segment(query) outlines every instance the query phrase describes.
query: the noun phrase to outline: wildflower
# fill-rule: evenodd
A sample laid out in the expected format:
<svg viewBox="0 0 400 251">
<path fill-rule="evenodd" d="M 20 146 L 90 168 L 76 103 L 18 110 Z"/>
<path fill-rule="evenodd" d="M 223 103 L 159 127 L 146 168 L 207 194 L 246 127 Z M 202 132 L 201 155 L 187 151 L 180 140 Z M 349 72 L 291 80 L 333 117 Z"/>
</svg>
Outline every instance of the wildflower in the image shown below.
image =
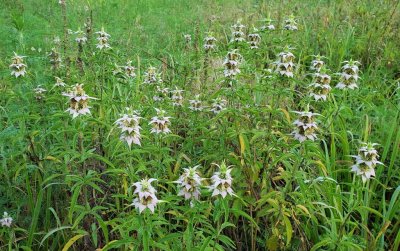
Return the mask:
<svg viewBox="0 0 400 251">
<path fill-rule="evenodd" d="M 38 100 L 42 100 L 44 98 L 44 94 L 47 90 L 43 88 L 39 85 L 34 89 L 35 94 L 35 98 Z"/>
<path fill-rule="evenodd" d="M 184 36 L 185 42 L 187 49 L 189 47 L 192 40 L 192 38 L 190 34 L 185 34 Z"/>
<path fill-rule="evenodd" d="M 261 38 L 259 34 L 257 33 L 253 33 L 248 35 L 250 41 L 248 43 L 250 44 L 250 48 L 252 49 L 256 49 L 260 48 L 258 46 L 261 40 Z M 256 28 L 255 31 L 256 32 L 257 32 Z"/>
<path fill-rule="evenodd" d="M 284 21 L 284 29 L 293 31 L 298 30 L 297 23 L 295 20 L 294 16 L 292 15 Z"/>
<path fill-rule="evenodd" d="M 144 75 L 144 83 L 147 84 L 153 84 L 162 83 L 162 80 L 160 75 L 157 71 L 155 67 L 150 66 L 147 70 Z"/>
<path fill-rule="evenodd" d="M 130 61 L 127 61 L 126 67 L 125 65 L 123 68 L 125 72 L 125 75 L 131 78 L 135 78 L 136 77 L 136 73 L 135 72 L 136 68 L 130 64 L 132 64 L 132 61 L 128 60 Z"/>
<path fill-rule="evenodd" d="M 198 96 L 197 94 L 193 100 L 189 100 L 189 105 L 190 103 L 189 109 L 195 111 L 202 111 L 204 107 L 202 106 L 202 102 L 199 98 L 199 94 Z"/>
<path fill-rule="evenodd" d="M 66 5 L 66 0 L 59 0 L 59 4 L 62 5 Z"/>
<path fill-rule="evenodd" d="M 155 181 L 156 179 L 151 178 L 149 179 L 144 179 L 139 182 L 137 182 L 132 185 L 136 187 L 135 191 L 134 192 L 138 197 L 134 199 L 132 204 L 130 205 L 134 205 L 136 209 L 139 209 L 139 213 L 142 213 L 147 207 L 153 214 L 157 204 L 159 201 L 155 195 L 157 191 L 155 189 L 151 184 L 151 182 Z"/>
<path fill-rule="evenodd" d="M 95 99 L 86 95 L 84 89 L 82 88 L 83 84 L 76 84 L 69 93 L 63 93 L 63 95 L 69 97 L 70 105 L 70 107 L 65 111 L 68 111 L 73 117 L 73 119 L 80 115 L 83 115 L 90 114 L 90 112 L 88 104 L 89 99 Z"/>
<path fill-rule="evenodd" d="M 52 66 L 53 69 L 58 69 L 61 65 L 62 60 L 61 57 L 60 53 L 54 48 L 52 48 L 52 49 L 48 56 L 49 56 L 50 60 L 50 62 Z"/>
<path fill-rule="evenodd" d="M 7 212 L 4 212 L 3 214 L 3 218 L 1 219 L 0 220 L 1 225 L 9 228 L 11 227 L 13 221 L 12 217 L 9 216 Z"/>
<path fill-rule="evenodd" d="M 361 176 L 363 182 L 365 182 L 371 178 L 371 176 L 375 176 L 375 169 L 374 169 L 377 164 L 384 164 L 381 162 L 377 160 L 379 156 L 377 150 L 373 147 L 379 144 L 373 143 L 362 143 L 363 146 L 359 149 L 358 154 L 358 155 L 351 157 L 355 158 L 355 164 L 351 167 L 351 171 L 356 173 L 356 174 Z"/>
<path fill-rule="evenodd" d="M 239 65 L 242 59 L 242 57 L 238 52 L 237 54 L 237 50 L 232 50 L 234 51 L 228 52 L 228 53 L 223 64 L 225 67 L 224 73 L 225 77 L 229 77 L 228 78 L 236 76 L 239 72 L 240 73 Z"/>
<path fill-rule="evenodd" d="M 98 43 L 95 47 L 101 50 L 105 48 L 106 49 L 107 49 L 111 48 L 108 42 L 110 35 L 104 31 L 104 28 L 102 27 L 101 31 L 95 32 L 95 34 L 99 34 L 98 35 L 97 39 Z"/>
<path fill-rule="evenodd" d="M 57 77 L 55 77 L 56 80 L 56 84 L 55 82 L 54 87 L 65 87 L 66 85 L 61 78 Z"/>
<path fill-rule="evenodd" d="M 278 72 L 279 72 L 280 75 L 289 77 L 293 77 L 293 71 L 295 66 L 293 61 L 295 58 L 295 56 L 290 52 L 288 46 L 285 51 L 278 54 L 279 59 L 275 63 L 276 67 L 275 71 Z"/>
<path fill-rule="evenodd" d="M 205 42 L 203 48 L 204 46 L 205 51 L 208 52 L 212 50 L 215 50 L 216 48 L 215 41 L 216 43 L 217 39 L 209 34 L 209 35 L 205 37 L 204 42 Z"/>
<path fill-rule="evenodd" d="M 321 100 L 322 100 L 326 101 L 328 93 L 329 93 L 331 89 L 330 84 L 331 78 L 330 76 L 326 74 L 322 74 L 318 72 L 314 74 L 314 78 L 313 83 L 308 86 L 312 89 L 310 94 L 316 101 Z"/>
<path fill-rule="evenodd" d="M 132 142 L 133 143 L 140 146 L 141 144 L 140 139 L 141 141 L 141 136 L 140 132 L 141 128 L 139 125 L 139 122 L 140 118 L 137 111 L 134 111 L 129 108 L 125 108 L 127 109 L 127 113 L 122 115 L 122 117 L 120 118 L 115 122 L 118 126 L 121 131 L 120 139 L 123 141 L 127 142 L 129 147 L 131 147 Z"/>
<path fill-rule="evenodd" d="M 265 22 L 263 23 L 265 24 L 261 27 L 260 28 L 261 31 L 274 30 L 275 30 L 275 26 L 272 24 L 272 20 L 269 18 L 267 18 L 261 21 Z"/>
<path fill-rule="evenodd" d="M 167 98 L 169 93 L 170 93 L 169 88 L 163 88 L 159 86 L 157 86 L 157 93 L 158 91 L 157 95 L 154 95 L 153 98 L 154 101 L 159 102 L 163 101 Z"/>
<path fill-rule="evenodd" d="M 208 187 L 212 192 L 212 196 L 216 196 L 221 195 L 224 199 L 228 194 L 230 195 L 234 195 L 233 189 L 232 188 L 232 184 L 233 180 L 230 173 L 232 169 L 226 166 L 225 162 L 221 162 L 223 163 L 221 165 L 217 165 L 219 169 L 219 171 L 214 173 L 212 177 L 211 178 L 211 182 L 212 184 Z"/>
<path fill-rule="evenodd" d="M 320 59 L 323 58 L 319 55 L 318 55 L 316 56 L 315 57 L 315 58 L 311 63 L 310 69 L 317 72 L 320 72 L 321 68 L 325 65 L 325 62 Z"/>
<path fill-rule="evenodd" d="M 175 90 L 172 90 L 171 93 L 172 93 L 172 97 L 171 98 L 173 102 L 173 106 L 182 106 L 183 100 L 183 95 L 182 97 L 183 90 L 181 90 L 176 87 L 175 86 Z"/>
<path fill-rule="evenodd" d="M 55 36 L 53 40 L 53 43 L 56 45 L 60 45 L 61 41 L 61 40 L 59 36 Z"/>
<path fill-rule="evenodd" d="M 25 64 L 23 58 L 26 56 L 21 56 L 17 55 L 14 51 L 14 57 L 12 58 L 12 62 L 10 66 L 9 66 L 11 69 L 12 70 L 11 75 L 13 75 L 17 78 L 20 76 L 25 76 L 26 72 L 26 69 L 27 65 Z"/>
<path fill-rule="evenodd" d="M 82 45 L 86 43 L 87 42 L 87 38 L 85 32 L 84 32 L 80 29 L 77 31 L 73 33 L 76 35 L 75 41 L 80 45 Z"/>
<path fill-rule="evenodd" d="M 300 112 L 296 111 L 294 112 L 298 114 L 298 119 L 293 122 L 293 123 L 296 127 L 295 131 L 292 132 L 293 137 L 301 142 L 302 142 L 308 139 L 313 141 L 318 138 L 317 137 L 315 133 L 315 132 L 318 128 L 318 127 L 315 121 L 315 116 L 320 114 L 307 111 Z"/>
<path fill-rule="evenodd" d="M 340 73 L 340 81 L 336 86 L 336 88 L 341 89 L 352 89 L 358 88 L 357 82 L 359 78 L 359 69 L 358 65 L 360 65 L 360 62 L 351 60 L 349 61 L 344 61 L 345 65 L 342 68 L 342 73 Z"/>
<path fill-rule="evenodd" d="M 168 127 L 170 124 L 170 117 L 165 116 L 165 111 L 160 109 L 157 109 L 156 107 L 157 115 L 158 116 L 154 116 L 151 120 L 149 124 L 153 126 L 152 130 L 151 128 L 151 133 L 154 133 L 158 134 L 162 133 L 167 134 L 171 132 L 169 128 Z"/>
<path fill-rule="evenodd" d="M 226 109 L 226 100 L 219 98 L 215 98 L 217 99 L 214 99 L 212 104 L 211 107 L 212 107 L 211 112 L 214 112 L 212 113 L 217 114 L 222 111 Z"/>
<path fill-rule="evenodd" d="M 198 166 L 193 167 L 185 168 L 184 167 L 184 172 L 179 178 L 177 181 L 174 181 L 179 184 L 178 185 L 179 191 L 178 196 L 184 196 L 185 200 L 193 199 L 198 200 L 199 200 L 200 192 L 201 181 L 202 179 L 199 174 L 197 170 Z"/>
<path fill-rule="evenodd" d="M 243 30 L 245 27 L 244 25 L 239 22 L 241 21 L 237 21 L 237 23 L 231 26 L 232 28 L 232 35 L 231 42 L 244 42 L 245 40 L 244 35 L 245 37 Z"/>
</svg>

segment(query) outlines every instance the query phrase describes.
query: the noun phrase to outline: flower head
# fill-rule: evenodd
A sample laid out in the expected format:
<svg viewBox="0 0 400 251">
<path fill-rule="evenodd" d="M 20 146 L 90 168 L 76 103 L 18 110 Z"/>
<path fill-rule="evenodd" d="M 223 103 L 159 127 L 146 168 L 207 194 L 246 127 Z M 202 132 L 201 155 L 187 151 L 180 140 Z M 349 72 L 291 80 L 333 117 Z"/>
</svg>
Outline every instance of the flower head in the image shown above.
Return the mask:
<svg viewBox="0 0 400 251">
<path fill-rule="evenodd" d="M 294 31 L 298 30 L 297 23 L 295 19 L 294 15 L 291 15 L 291 16 L 287 18 L 284 22 L 284 29 Z"/>
<path fill-rule="evenodd" d="M 123 141 L 127 142 L 127 143 L 130 148 L 132 143 L 140 146 L 141 144 L 140 139 L 141 141 L 141 136 L 140 132 L 141 128 L 139 125 L 139 121 L 141 117 L 139 117 L 138 112 L 133 110 L 129 108 L 126 108 L 127 112 L 127 113 L 123 114 L 121 118 L 120 118 L 115 122 L 121 131 L 120 139 Z"/>
<path fill-rule="evenodd" d="M 186 201 L 187 200 L 192 199 L 199 200 L 200 192 L 201 181 L 202 179 L 199 174 L 197 170 L 198 166 L 193 167 L 185 168 L 183 173 L 176 182 L 177 184 L 178 182 L 178 188 L 180 189 L 178 195 L 180 196 L 184 196 Z"/>
<path fill-rule="evenodd" d="M 169 128 L 168 127 L 170 124 L 170 117 L 165 116 L 165 111 L 160 109 L 157 109 L 156 107 L 157 115 L 158 116 L 154 116 L 151 120 L 149 124 L 152 125 L 151 133 L 152 133 L 161 134 L 159 133 L 167 134 L 171 132 Z"/>
<path fill-rule="evenodd" d="M 293 61 L 294 61 L 295 57 L 289 50 L 289 47 L 287 47 L 284 52 L 279 53 L 278 56 L 278 60 L 274 63 L 276 68 L 275 67 L 275 71 L 279 73 L 280 75 L 288 77 L 293 77 L 294 75 L 293 73 L 295 65 Z"/>
<path fill-rule="evenodd" d="M 183 95 L 182 97 L 183 90 L 181 90 L 176 87 L 175 88 L 175 89 L 171 91 L 172 95 L 171 97 L 173 104 L 173 106 L 182 106 L 183 100 Z"/>
<path fill-rule="evenodd" d="M 210 34 L 204 38 L 204 42 L 205 42 L 203 46 L 206 52 L 208 52 L 215 49 L 216 47 L 215 42 L 218 40 Z"/>
<path fill-rule="evenodd" d="M 189 100 L 189 105 L 190 103 L 189 109 L 195 111 L 202 111 L 204 107 L 202 105 L 202 101 L 200 100 L 200 96 L 198 95 L 197 94 L 193 100 Z"/>
<path fill-rule="evenodd" d="M 237 23 L 231 26 L 232 30 L 232 35 L 231 42 L 244 42 L 245 40 L 245 35 L 243 31 L 246 27 L 239 21 L 237 21 Z"/>
<path fill-rule="evenodd" d="M 75 36 L 76 36 L 75 39 L 76 42 L 81 45 L 85 44 L 87 41 L 87 37 L 85 33 L 86 32 L 84 32 L 80 29 L 77 30 L 79 31 L 74 32 Z"/>
<path fill-rule="evenodd" d="M 310 69 L 316 72 L 320 72 L 320 71 L 325 64 L 326 63 L 322 60 L 322 56 L 318 55 L 316 55 L 314 59 L 311 63 Z"/>
<path fill-rule="evenodd" d="M 17 78 L 20 76 L 25 76 L 26 72 L 27 65 L 24 62 L 24 57 L 26 56 L 21 56 L 17 55 L 14 51 L 14 57 L 12 58 L 12 62 L 9 67 L 11 68 L 11 75 L 13 75 Z"/>
<path fill-rule="evenodd" d="M 147 69 L 147 70 L 144 75 L 144 83 L 147 84 L 157 84 L 162 83 L 162 81 L 160 73 L 158 73 L 156 68 L 151 66 Z"/>
<path fill-rule="evenodd" d="M 38 85 L 35 89 L 34 87 L 35 97 L 38 101 L 39 101 L 43 99 L 44 98 L 44 94 L 47 90 L 41 87 L 41 85 Z"/>
<path fill-rule="evenodd" d="M 316 101 L 321 100 L 326 101 L 328 95 L 331 89 L 330 84 L 331 78 L 329 75 L 318 72 L 314 74 L 313 83 L 308 86 L 311 88 L 310 96 L 314 98 Z"/>
<path fill-rule="evenodd" d="M 263 24 L 265 25 L 261 26 L 260 30 L 263 31 L 271 30 L 275 30 L 275 26 L 272 24 L 272 20 L 269 18 L 265 18 L 267 19 L 261 20 L 265 23 Z"/>
<path fill-rule="evenodd" d="M 260 48 L 258 46 L 261 41 L 261 37 L 257 32 L 256 34 L 257 30 L 255 28 L 255 32 L 248 35 L 250 47 L 252 49 L 256 49 Z"/>
<path fill-rule="evenodd" d="M 220 165 L 215 164 L 219 167 L 219 171 L 214 173 L 212 177 L 211 178 L 211 184 L 208 188 L 212 191 L 212 196 L 216 196 L 221 195 L 224 199 L 228 194 L 230 195 L 234 195 L 233 189 L 232 188 L 232 184 L 233 180 L 230 173 L 231 173 L 232 168 L 231 170 L 228 166 L 226 166 L 225 162 L 221 162 L 223 163 Z"/>
<path fill-rule="evenodd" d="M 55 77 L 56 81 L 56 84 L 55 82 L 54 87 L 65 87 L 66 85 L 62 79 L 58 77 Z"/>
<path fill-rule="evenodd" d="M 108 42 L 110 35 L 104 31 L 104 28 L 102 27 L 101 31 L 96 32 L 94 33 L 98 35 L 97 39 L 98 43 L 97 42 L 96 48 L 100 49 L 100 50 L 104 49 L 108 49 L 111 48 Z"/>
<path fill-rule="evenodd" d="M 224 76 L 228 78 L 230 78 L 235 77 L 238 73 L 239 75 L 240 71 L 239 66 L 242 60 L 242 56 L 236 51 L 238 50 L 233 50 L 229 52 L 228 53 L 223 64 L 225 68 L 224 72 Z"/>
<path fill-rule="evenodd" d="M 225 99 L 217 98 L 215 100 L 214 98 L 211 106 L 212 107 L 210 111 L 214 113 L 215 114 L 217 114 L 226 109 L 226 105 L 227 101 Z"/>
<path fill-rule="evenodd" d="M 349 61 L 343 61 L 344 65 L 342 68 L 342 73 L 340 73 L 340 81 L 336 86 L 336 88 L 341 89 L 352 89 L 358 88 L 357 82 L 359 78 L 359 69 L 358 65 L 360 65 L 360 62 L 351 60 Z"/>
<path fill-rule="evenodd" d="M 300 112 L 296 111 L 294 112 L 298 114 L 298 119 L 293 122 L 293 123 L 296 127 L 292 133 L 293 137 L 301 142 L 302 142 L 308 139 L 313 141 L 318 138 L 317 137 L 315 133 L 315 132 L 318 128 L 318 127 L 315 121 L 315 116 L 319 114 L 308 111 L 302 111 Z"/>
<path fill-rule="evenodd" d="M 3 214 L 3 218 L 1 219 L 0 220 L 1 225 L 9 228 L 11 227 L 13 221 L 12 217 L 9 216 L 7 212 L 4 212 Z"/>
<path fill-rule="evenodd" d="M 170 94 L 170 89 L 166 87 L 164 88 L 163 88 L 159 86 L 158 85 L 156 89 L 157 93 L 157 94 L 153 96 L 153 100 L 157 102 L 159 102 L 163 101 L 168 98 L 169 92 Z"/>
<path fill-rule="evenodd" d="M 128 60 L 125 66 L 123 66 L 124 71 L 126 76 L 129 78 L 134 78 L 136 77 L 136 73 L 135 72 L 136 68 L 133 66 L 132 65 L 132 61 Z"/>
<path fill-rule="evenodd" d="M 89 99 L 95 99 L 93 98 L 88 96 L 85 92 L 83 88 L 83 84 L 76 84 L 72 89 L 71 91 L 67 93 L 63 93 L 63 96 L 65 96 L 69 97 L 70 107 L 65 111 L 67 111 L 75 118 L 80 115 L 83 115 L 90 114 L 90 112 L 88 104 Z"/>
<path fill-rule="evenodd" d="M 377 151 L 374 147 L 378 144 L 374 143 L 362 143 L 362 147 L 358 150 L 358 155 L 352 156 L 355 160 L 355 164 L 351 167 L 351 171 L 356 173 L 356 174 L 361 176 L 363 182 L 365 182 L 373 176 L 375 176 L 375 169 L 374 169 L 377 164 L 384 164 L 381 162 L 377 160 L 379 156 Z"/>
<path fill-rule="evenodd" d="M 141 213 L 147 208 L 153 213 L 154 213 L 155 207 L 159 201 L 156 196 L 156 192 L 155 188 L 151 185 L 151 182 L 155 181 L 157 179 L 150 178 L 152 179 L 144 179 L 139 182 L 137 182 L 132 185 L 136 187 L 136 188 L 133 193 L 137 195 L 137 197 L 133 201 L 132 205 L 134 205 L 136 209 L 139 209 L 139 213 Z"/>
</svg>

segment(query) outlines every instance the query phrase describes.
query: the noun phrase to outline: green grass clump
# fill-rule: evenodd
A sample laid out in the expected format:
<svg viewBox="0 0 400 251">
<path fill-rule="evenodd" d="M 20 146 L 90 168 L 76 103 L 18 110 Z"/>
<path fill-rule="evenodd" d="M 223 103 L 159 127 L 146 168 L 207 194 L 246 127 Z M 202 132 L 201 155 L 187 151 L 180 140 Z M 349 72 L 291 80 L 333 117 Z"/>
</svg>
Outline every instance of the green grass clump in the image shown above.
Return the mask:
<svg viewBox="0 0 400 251">
<path fill-rule="evenodd" d="M 111 0 L 65 1 L 3 0 L 0 4 L 0 122 L 0 250 L 398 250 L 400 243 L 400 171 L 400 62 L 399 1 L 255 1 Z M 317 100 L 309 94 L 317 88 L 309 86 L 326 73 L 326 100 Z M 232 25 L 242 23 L 243 42 L 232 42 Z M 97 49 L 101 29 L 110 35 L 108 42 L 111 48 Z M 326 63 L 319 75 L 311 67 L 316 54 Z M 342 74 L 345 61 L 359 61 L 358 69 Z M 205 37 L 216 37 L 215 50 L 205 51 L 204 44 Z M 342 90 L 336 87 L 338 83 L 353 80 L 359 88 Z M 297 29 L 292 31 L 284 29 L 287 18 L 292 18 Z M 250 49 L 248 34 L 260 34 L 253 37 L 258 49 Z M 11 75 L 12 70 L 27 72 L 19 78 Z M 275 30 L 260 30 L 266 24 L 274 24 Z M 86 43 L 77 43 L 77 36 L 86 37 Z M 146 206 L 142 212 L 137 209 L 139 204 Z M 313 135 L 303 141 L 304 134 Z M 151 133 L 158 129 L 166 133 Z M 150 185 L 144 181 L 154 179 Z"/>
</svg>

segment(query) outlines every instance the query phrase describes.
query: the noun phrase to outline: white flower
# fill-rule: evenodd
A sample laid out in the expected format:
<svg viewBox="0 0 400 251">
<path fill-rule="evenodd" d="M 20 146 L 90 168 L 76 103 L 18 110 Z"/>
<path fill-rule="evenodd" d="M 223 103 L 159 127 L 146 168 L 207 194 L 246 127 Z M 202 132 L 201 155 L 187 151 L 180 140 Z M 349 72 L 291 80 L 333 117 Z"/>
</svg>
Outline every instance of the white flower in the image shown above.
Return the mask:
<svg viewBox="0 0 400 251">
<path fill-rule="evenodd" d="M 17 55 L 14 51 L 14 57 L 12 58 L 12 62 L 9 67 L 11 68 L 11 75 L 13 75 L 17 78 L 20 76 L 25 76 L 26 72 L 26 69 L 27 65 L 25 64 L 23 58 L 26 56 L 21 56 Z"/>
<path fill-rule="evenodd" d="M 354 90 L 352 89 L 358 88 L 357 82 L 359 78 L 359 74 L 358 76 L 359 70 L 358 65 L 360 65 L 360 62 L 351 60 L 349 61 L 344 61 L 345 65 L 342 68 L 342 73 L 340 73 L 340 81 L 336 86 L 336 88 L 341 89 L 349 89 Z"/>
<path fill-rule="evenodd" d="M 202 106 L 202 102 L 199 98 L 199 95 L 197 95 L 196 94 L 195 99 L 191 100 L 189 100 L 189 105 L 190 103 L 189 109 L 195 111 L 202 111 L 204 107 Z"/>
<path fill-rule="evenodd" d="M 295 57 L 292 53 L 288 51 L 289 47 L 288 49 L 287 47 L 286 52 L 282 52 L 278 54 L 278 60 L 274 63 L 276 68 L 275 67 L 275 72 L 278 72 L 280 75 L 288 77 L 292 77 L 295 75 L 293 74 L 294 68 L 295 66 L 293 61 L 295 58 Z"/>
<path fill-rule="evenodd" d="M 85 44 L 87 42 L 87 38 L 85 33 L 80 29 L 77 31 L 73 33 L 76 35 L 75 41 L 79 44 Z"/>
<path fill-rule="evenodd" d="M 130 64 L 132 64 L 132 61 L 128 60 L 130 61 L 127 61 L 127 65 L 123 67 L 125 72 L 125 75 L 131 78 L 135 78 L 136 76 L 135 70 L 136 68 Z"/>
<path fill-rule="evenodd" d="M 162 83 L 161 75 L 158 73 L 155 67 L 150 66 L 147 70 L 144 75 L 144 83 L 147 84 L 157 84 Z"/>
<path fill-rule="evenodd" d="M 214 99 L 212 104 L 211 107 L 212 107 L 210 111 L 214 113 L 215 114 L 217 114 L 222 111 L 226 109 L 226 100 L 219 98 L 215 99 Z"/>
<path fill-rule="evenodd" d="M 212 177 L 211 178 L 211 184 L 208 188 L 212 191 L 212 196 L 216 196 L 221 195 L 224 199 L 228 194 L 230 195 L 234 195 L 233 189 L 232 188 L 232 184 L 233 180 L 230 173 L 232 169 L 226 166 L 225 162 L 221 162 L 223 163 L 220 165 L 215 164 L 219 167 L 219 171 L 214 173 Z"/>
<path fill-rule="evenodd" d="M 169 88 L 163 88 L 159 86 L 157 86 L 157 88 L 156 88 L 158 93 L 157 94 L 153 96 L 153 100 L 157 102 L 159 102 L 163 101 L 168 98 L 168 95 L 170 92 Z"/>
<path fill-rule="evenodd" d="M 242 56 L 236 51 L 238 50 L 234 50 L 230 52 L 229 51 L 223 63 L 224 67 L 225 65 L 224 75 L 225 77 L 230 78 L 234 77 L 241 72 L 239 68 L 239 66 L 242 60 Z"/>
<path fill-rule="evenodd" d="M 173 106 L 182 106 L 183 99 L 182 92 L 183 94 L 183 90 L 181 90 L 176 87 L 174 88 L 176 89 L 171 91 L 172 94 L 171 99 L 173 102 Z"/>
<path fill-rule="evenodd" d="M 141 136 L 140 132 L 141 128 L 139 125 L 139 122 L 140 118 L 137 111 L 134 111 L 129 108 L 125 108 L 127 109 L 127 113 L 122 115 L 122 117 L 120 118 L 115 122 L 118 126 L 121 131 L 121 134 L 120 139 L 123 141 L 127 142 L 127 143 L 130 148 L 132 143 L 140 146 L 141 144 L 140 139 L 141 141 Z"/>
<path fill-rule="evenodd" d="M 250 48 L 252 49 L 256 49 L 260 48 L 258 46 L 261 41 L 261 39 L 260 35 L 256 33 L 253 33 L 248 35 L 250 41 L 248 43 L 250 44 Z"/>
<path fill-rule="evenodd" d="M 154 116 L 151 120 L 149 124 L 153 126 L 152 130 L 151 128 L 151 133 L 161 134 L 160 133 L 166 134 L 171 133 L 170 129 L 168 127 L 170 124 L 170 120 L 168 120 L 172 117 L 166 117 L 165 115 L 165 111 L 156 108 L 157 114 L 157 116 Z"/>
<path fill-rule="evenodd" d="M 323 58 L 319 55 L 318 55 L 316 56 L 315 57 L 315 58 L 311 63 L 310 69 L 317 72 L 320 72 L 321 68 L 325 65 L 325 62 L 320 59 Z"/>
<path fill-rule="evenodd" d="M 237 21 L 237 23 L 231 26 L 232 28 L 232 35 L 231 42 L 244 42 L 245 40 L 244 35 L 245 37 L 243 30 L 245 27 L 244 25 L 239 22 L 241 21 Z"/>
<path fill-rule="evenodd" d="M 203 48 L 204 46 L 205 51 L 207 52 L 215 49 L 216 47 L 215 43 L 217 40 L 216 38 L 210 35 L 204 38 L 204 43 L 205 41 Z"/>
<path fill-rule="evenodd" d="M 66 111 L 70 113 L 73 117 L 73 119 L 79 116 L 79 115 L 83 115 L 90 114 L 90 112 L 88 104 L 89 99 L 95 99 L 93 98 L 88 96 L 83 89 L 82 84 L 76 84 L 72 89 L 71 91 L 67 93 L 63 93 L 63 96 L 65 96 L 69 97 L 70 106 Z"/>
<path fill-rule="evenodd" d="M 178 196 L 184 196 L 185 200 L 193 199 L 198 200 L 201 192 L 200 191 L 201 182 L 202 178 L 199 175 L 198 171 L 196 169 L 199 167 L 197 166 L 190 168 L 184 168 L 184 172 L 177 181 L 174 181 L 179 184 L 178 185 L 179 191 Z"/>
<path fill-rule="evenodd" d="M 326 74 L 322 74 L 318 72 L 314 74 L 314 78 L 313 83 L 308 86 L 311 87 L 310 97 L 311 95 L 316 101 L 321 100 L 326 101 L 328 95 L 331 89 L 330 84 L 331 78 L 330 76 Z"/>
<path fill-rule="evenodd" d="M 152 179 L 144 179 L 139 182 L 137 182 L 132 185 L 136 187 L 135 191 L 134 192 L 138 197 L 134 199 L 132 204 L 130 205 L 134 205 L 136 209 L 139 209 L 139 213 L 142 213 L 147 207 L 153 214 L 157 204 L 159 201 L 156 196 L 156 192 L 155 188 L 151 185 L 151 182 L 155 181 L 157 179 L 150 178 Z"/>
<path fill-rule="evenodd" d="M 357 155 L 351 157 L 355 158 L 355 164 L 351 167 L 351 171 L 356 173 L 356 174 L 361 176 L 363 182 L 365 182 L 371 178 L 371 176 L 375 176 L 375 169 L 374 169 L 377 164 L 384 164 L 381 162 L 377 160 L 379 156 L 377 151 L 374 147 L 377 143 L 362 143 L 363 145 L 359 150 Z"/>
<path fill-rule="evenodd" d="M 265 23 L 260 29 L 261 31 L 274 30 L 275 30 L 275 26 L 272 23 L 273 20 L 269 19 L 271 18 L 267 18 L 261 21 L 265 22 Z"/>
<path fill-rule="evenodd" d="M 12 217 L 9 216 L 7 212 L 4 212 L 3 214 L 3 218 L 1 219 L 0 220 L 1 225 L 9 228 L 11 227 L 13 221 Z"/>
<path fill-rule="evenodd" d="M 97 34 L 98 34 L 97 41 L 98 39 L 98 43 L 95 47 L 101 50 L 105 48 L 106 49 L 107 49 L 111 48 L 108 42 L 110 35 L 104 31 L 104 28 L 101 29 L 103 30 L 94 33 Z"/>
<path fill-rule="evenodd" d="M 192 38 L 190 34 L 185 34 L 184 37 L 186 43 L 189 44 L 191 42 Z"/>
<path fill-rule="evenodd" d="M 293 31 L 298 30 L 297 23 L 295 20 L 294 16 L 292 15 L 284 21 L 284 29 Z"/>
<path fill-rule="evenodd" d="M 308 139 L 309 140 L 313 141 L 318 138 L 317 137 L 315 133 L 315 132 L 318 128 L 314 117 L 319 114 L 307 111 L 302 112 L 294 111 L 299 115 L 298 119 L 293 122 L 293 123 L 296 127 L 292 133 L 293 137 L 301 142 L 302 142 Z"/>
<path fill-rule="evenodd" d="M 61 78 L 57 77 L 55 77 L 56 80 L 56 84 L 55 82 L 54 87 L 65 87 L 66 85 Z"/>
<path fill-rule="evenodd" d="M 47 90 L 43 88 L 39 85 L 35 88 L 34 87 L 35 97 L 38 100 L 42 100 L 44 98 L 44 94 Z"/>
</svg>

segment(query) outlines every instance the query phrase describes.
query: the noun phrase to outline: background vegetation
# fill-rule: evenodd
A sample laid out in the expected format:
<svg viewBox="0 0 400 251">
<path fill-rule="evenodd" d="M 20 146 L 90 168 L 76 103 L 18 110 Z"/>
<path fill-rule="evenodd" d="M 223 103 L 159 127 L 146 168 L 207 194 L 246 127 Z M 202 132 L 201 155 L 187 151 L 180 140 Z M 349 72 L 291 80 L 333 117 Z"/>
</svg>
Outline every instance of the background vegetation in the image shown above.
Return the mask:
<svg viewBox="0 0 400 251">
<path fill-rule="evenodd" d="M 11 228 L 0 227 L 0 250 L 170 250 L 398 250 L 400 243 L 399 199 L 400 101 L 400 17 L 398 1 L 281 1 L 109 0 L 67 1 L 65 22 L 59 1 L 15 0 L 1 0 L 0 5 L 0 131 L 0 213 L 6 210 L 14 220 Z M 201 176 L 208 179 L 217 170 L 213 163 L 221 164 L 224 160 L 232 166 L 233 188 L 237 196 L 229 196 L 224 199 L 212 197 L 206 186 L 210 181 L 205 179 L 200 202 L 193 207 L 177 195 L 176 181 L 185 167 L 200 165 Z M 322 54 L 336 85 L 343 60 L 355 59 L 361 62 L 359 88 L 348 92 L 333 90 L 326 102 L 315 102 L 308 95 L 308 86 L 311 82 L 309 68 L 313 55 Z M 246 34 L 261 26 L 266 17 L 273 19 L 276 30 L 263 34 L 259 50 L 252 50 L 245 44 L 239 46 L 239 52 L 244 58 L 237 84 L 232 87 L 225 86 L 222 63 L 228 51 L 236 47 L 229 43 L 232 24 L 239 20 L 247 26 Z M 54 85 L 54 76 L 61 77 L 70 86 L 82 82 L 88 95 L 99 99 L 90 101 L 91 115 L 73 119 L 66 111 L 69 102 Z M 376 167 L 376 177 L 364 184 L 350 169 L 361 142 L 375 142 L 383 164 Z M 131 184 L 145 177 L 158 178 L 153 184 L 158 191 L 157 196 L 165 202 L 158 204 L 154 214 L 139 214 L 131 204 L 134 197 Z M 114 122 L 125 112 L 125 106 L 142 111 L 142 146 L 129 147 L 119 139 L 119 132 Z M 143 84 L 143 74 L 151 64 L 161 72 L 164 87 L 184 89 L 184 107 L 173 107 L 171 101 L 155 102 L 152 98 L 156 90 Z M 318 140 L 299 143 L 290 135 L 296 115 L 291 111 L 303 111 L 308 105 L 323 116 L 318 116 Z M 72 35 L 58 49 L 62 56 L 64 67 L 52 71 L 48 54 L 54 46 L 53 39 L 57 36 L 63 40 L 66 29 L 87 31 L 85 23 L 92 29 L 88 31 L 89 40 L 80 53 Z M 276 60 L 276 55 L 289 45 L 296 58 L 295 78 L 289 80 L 273 74 L 268 78 L 265 70 Z M 163 108 L 171 118 L 172 133 L 161 138 L 149 133 L 149 121 L 156 113 L 154 108 Z M 188 101 L 197 93 L 208 107 L 214 98 L 223 97 L 228 101 L 227 109 L 217 115 L 207 111 L 196 113 L 188 109 Z M 22 78 L 11 77 L 9 66 L 14 51 L 26 57 L 28 75 Z M 124 65 L 128 59 L 137 68 L 135 81 L 123 82 L 111 73 L 117 65 Z M 95 33 L 103 27 L 109 33 L 112 50 L 101 52 L 95 48 Z M 203 39 L 209 31 L 217 38 L 217 50 L 207 56 L 203 49 Z M 296 17 L 299 31 L 282 31 L 283 22 L 291 13 Z M 43 99 L 37 101 L 34 90 L 39 84 L 47 90 Z M 191 34 L 192 40 L 188 46 L 185 42 L 183 34 Z M 83 68 L 77 61 L 78 56 L 83 62 Z"/>
</svg>

